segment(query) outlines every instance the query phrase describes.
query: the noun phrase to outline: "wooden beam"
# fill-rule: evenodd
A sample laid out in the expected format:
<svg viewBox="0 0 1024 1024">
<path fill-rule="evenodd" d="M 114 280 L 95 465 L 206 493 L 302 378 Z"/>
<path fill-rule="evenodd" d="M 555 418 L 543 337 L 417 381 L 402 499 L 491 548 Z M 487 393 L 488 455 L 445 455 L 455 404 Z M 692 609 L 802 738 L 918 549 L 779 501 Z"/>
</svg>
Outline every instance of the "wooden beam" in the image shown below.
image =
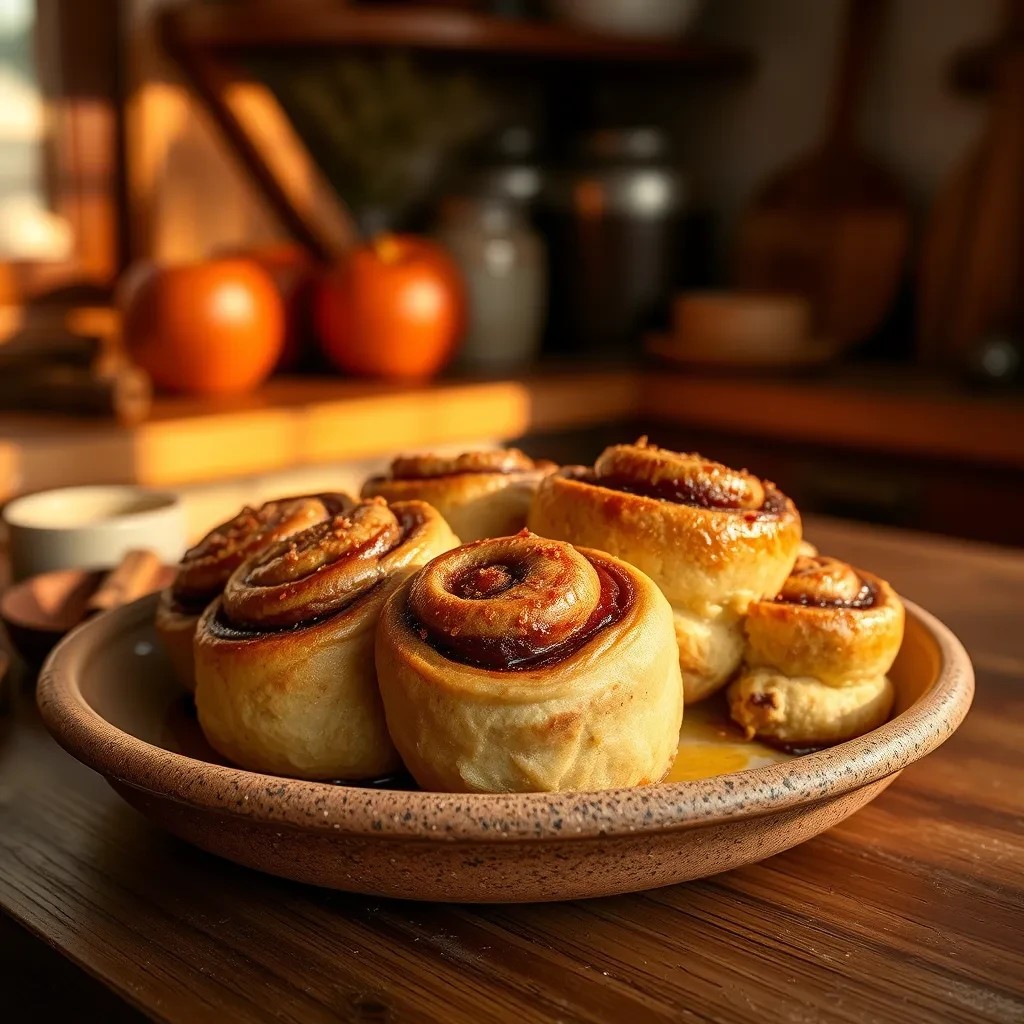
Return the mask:
<svg viewBox="0 0 1024 1024">
<path fill-rule="evenodd" d="M 260 189 L 287 230 L 318 258 L 330 262 L 340 257 L 351 245 L 356 236 L 352 220 L 269 89 L 249 78 L 242 70 L 194 45 L 182 32 L 172 9 L 161 13 L 159 27 L 163 44 L 183 70 L 250 177 Z"/>
<path fill-rule="evenodd" d="M 750 52 L 737 47 L 688 37 L 680 40 L 637 40 L 590 32 L 553 21 L 502 18 L 475 12 L 406 4 L 355 6 L 331 0 L 304 0 L 301 6 L 280 0 L 250 0 L 242 17 L 238 10 L 193 0 L 177 6 L 166 15 L 176 34 L 197 48 L 223 54 L 286 48 L 392 48 L 513 58 L 632 64 L 637 67 L 660 66 L 679 72 L 728 75 L 744 74 L 754 66 Z"/>
</svg>

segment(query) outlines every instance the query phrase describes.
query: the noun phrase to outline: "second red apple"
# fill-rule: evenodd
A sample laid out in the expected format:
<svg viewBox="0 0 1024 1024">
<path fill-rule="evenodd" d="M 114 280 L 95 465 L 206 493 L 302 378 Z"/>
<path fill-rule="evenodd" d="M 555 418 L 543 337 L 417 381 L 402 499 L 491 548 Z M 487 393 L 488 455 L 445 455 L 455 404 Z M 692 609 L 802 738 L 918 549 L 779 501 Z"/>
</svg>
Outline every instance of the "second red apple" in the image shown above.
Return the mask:
<svg viewBox="0 0 1024 1024">
<path fill-rule="evenodd" d="M 326 273 L 318 285 L 314 311 L 315 328 L 323 350 L 332 363 L 345 372 L 360 375 L 397 378 L 426 378 L 438 373 L 454 354 L 465 323 L 465 296 L 459 270 L 441 246 L 416 236 L 385 235 L 354 249 L 345 260 Z"/>
</svg>

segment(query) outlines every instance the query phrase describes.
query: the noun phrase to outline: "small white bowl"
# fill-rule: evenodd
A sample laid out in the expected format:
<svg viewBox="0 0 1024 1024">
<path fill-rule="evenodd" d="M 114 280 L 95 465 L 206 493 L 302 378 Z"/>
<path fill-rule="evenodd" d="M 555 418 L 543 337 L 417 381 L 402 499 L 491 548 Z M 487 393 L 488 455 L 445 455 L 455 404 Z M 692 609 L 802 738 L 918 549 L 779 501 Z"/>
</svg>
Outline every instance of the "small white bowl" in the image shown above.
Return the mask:
<svg viewBox="0 0 1024 1024">
<path fill-rule="evenodd" d="M 175 494 L 125 485 L 68 487 L 29 495 L 10 501 L 2 512 L 7 527 L 12 576 L 15 581 L 46 572 L 71 568 L 92 569 L 113 567 L 129 549 L 146 548 L 155 551 L 164 562 L 173 563 L 180 559 L 186 540 L 185 514 L 180 501 Z"/>
</svg>

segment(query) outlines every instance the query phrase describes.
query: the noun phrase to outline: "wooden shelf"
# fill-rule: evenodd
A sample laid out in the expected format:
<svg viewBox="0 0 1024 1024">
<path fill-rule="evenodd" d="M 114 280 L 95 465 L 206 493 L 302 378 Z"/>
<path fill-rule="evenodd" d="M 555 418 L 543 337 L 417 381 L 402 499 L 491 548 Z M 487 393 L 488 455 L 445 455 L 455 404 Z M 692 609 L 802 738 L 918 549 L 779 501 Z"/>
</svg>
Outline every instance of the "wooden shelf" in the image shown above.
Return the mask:
<svg viewBox="0 0 1024 1024">
<path fill-rule="evenodd" d="M 1024 401 L 983 399 L 943 389 L 915 390 L 890 378 L 887 383 L 811 378 L 797 380 L 698 375 L 671 371 L 602 370 L 542 373 L 523 380 L 437 382 L 419 387 L 325 379 L 279 379 L 255 394 L 228 400 L 162 398 L 147 421 L 131 428 L 64 417 L 0 416 L 0 501 L 19 493 L 62 485 L 101 482 L 135 482 L 156 487 L 236 479 L 483 438 L 514 439 L 528 433 L 580 429 L 630 421 L 669 424 L 732 434 L 910 457 L 947 460 L 1024 470 Z"/>
<path fill-rule="evenodd" d="M 340 0 L 251 0 L 244 5 L 186 0 L 162 10 L 157 20 L 164 49 L 177 61 L 251 177 L 294 238 L 322 259 L 331 260 L 350 246 L 353 235 L 351 222 L 303 141 L 294 132 L 278 100 L 239 57 L 260 53 L 398 48 L 470 58 L 529 62 L 523 72 L 533 76 L 538 61 L 554 71 L 567 61 L 574 75 L 581 64 L 621 64 L 632 74 L 657 67 L 677 75 L 735 77 L 754 66 L 748 50 L 689 38 L 666 42 L 638 41 L 580 31 L 552 22 L 518 20 L 419 5 L 347 6 Z M 561 88 L 566 74 L 560 73 L 555 83 Z"/>
<path fill-rule="evenodd" d="M 643 413 L 651 419 L 780 441 L 856 449 L 868 452 L 1024 468 L 1024 401 L 967 394 L 940 382 L 924 382 L 889 368 L 878 374 L 852 375 L 846 370 L 831 376 L 794 379 L 696 375 L 667 372 L 648 375 L 643 386 Z"/>
<path fill-rule="evenodd" d="M 398 451 L 482 438 L 514 438 L 528 432 L 565 430 L 629 418 L 637 409 L 639 380 L 635 374 L 608 371 L 588 374 L 582 388 L 580 374 L 547 374 L 520 381 L 445 381 L 419 387 L 325 379 L 281 378 L 255 394 L 231 399 L 161 398 L 146 421 L 131 428 L 70 418 L 7 415 L 0 417 L 0 501 L 22 492 L 75 484 L 119 482 L 164 486 L 228 480 L 306 466 L 388 455 Z"/>
<path fill-rule="evenodd" d="M 225 53 L 284 48 L 398 48 L 499 57 L 671 65 L 720 74 L 741 74 L 753 67 L 750 53 L 737 47 L 691 39 L 669 42 L 632 40 L 582 31 L 555 23 L 509 19 L 448 9 L 398 5 L 355 8 L 336 2 L 308 1 L 300 4 L 260 0 L 247 4 L 243 12 L 235 5 L 204 4 L 192 1 L 162 14 L 164 31 L 176 40 L 207 51 Z"/>
</svg>

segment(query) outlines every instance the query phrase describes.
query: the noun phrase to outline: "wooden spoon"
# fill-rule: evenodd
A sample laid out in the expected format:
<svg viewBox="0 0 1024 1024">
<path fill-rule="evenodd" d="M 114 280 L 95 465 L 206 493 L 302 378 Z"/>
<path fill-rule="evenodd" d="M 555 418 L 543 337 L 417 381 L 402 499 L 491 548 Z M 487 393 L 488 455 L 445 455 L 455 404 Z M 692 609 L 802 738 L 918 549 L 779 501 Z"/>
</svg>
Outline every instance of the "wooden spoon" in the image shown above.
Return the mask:
<svg viewBox="0 0 1024 1024">
<path fill-rule="evenodd" d="M 136 549 L 127 551 L 119 564 L 105 576 L 99 586 L 86 602 L 85 617 L 115 608 L 135 600 L 159 588 L 154 585 L 162 578 L 163 567 L 158 555 L 154 551 L 146 549 Z"/>
<path fill-rule="evenodd" d="M 1009 0 L 995 72 L 996 90 L 986 127 L 974 149 L 935 199 L 922 248 L 918 300 L 918 350 L 923 359 L 933 362 L 959 362 L 988 331 L 1024 327 L 1024 81 L 1024 0 Z"/>
<path fill-rule="evenodd" d="M 841 63 L 822 143 L 812 152 L 778 173 L 763 187 L 740 222 L 736 265 L 739 287 L 757 291 L 793 292 L 807 296 L 812 305 L 815 336 L 832 340 L 840 351 L 869 336 L 880 324 L 891 305 L 902 277 L 910 231 L 910 215 L 903 187 L 889 171 L 864 152 L 856 138 L 855 121 L 871 50 L 881 24 L 887 0 L 849 0 Z"/>
</svg>

